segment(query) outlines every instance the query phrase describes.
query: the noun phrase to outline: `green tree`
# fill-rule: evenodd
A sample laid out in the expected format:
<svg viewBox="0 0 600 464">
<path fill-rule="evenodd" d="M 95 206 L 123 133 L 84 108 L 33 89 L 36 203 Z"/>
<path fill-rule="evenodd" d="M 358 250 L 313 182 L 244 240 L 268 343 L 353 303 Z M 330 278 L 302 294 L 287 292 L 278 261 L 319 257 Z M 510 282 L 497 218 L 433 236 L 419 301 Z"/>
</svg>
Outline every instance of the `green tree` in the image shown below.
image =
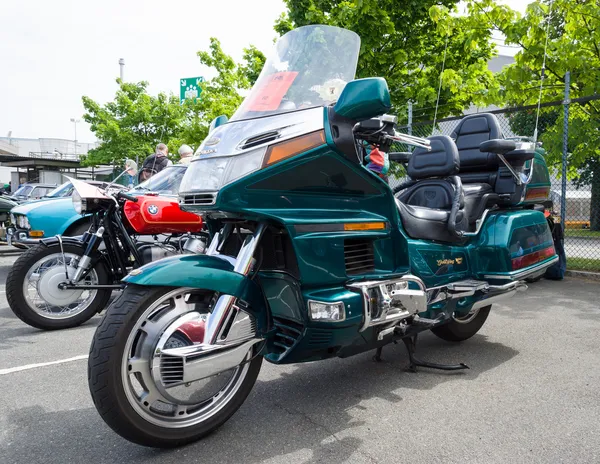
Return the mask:
<svg viewBox="0 0 600 464">
<path fill-rule="evenodd" d="M 212 37 L 209 50 L 198 52 L 200 62 L 216 71 L 215 77 L 203 83 L 201 97 L 195 101 L 186 101 L 182 105 L 177 96 L 160 93 L 156 96 L 149 95 L 147 91 L 148 82 L 130 83 L 120 82 L 114 100 L 102 105 L 87 97 L 83 96 L 83 104 L 86 112 L 83 116 L 100 142 L 100 146 L 90 151 L 82 162 L 88 166 L 101 164 L 120 165 L 127 158 L 142 160 L 153 151 L 159 142 L 167 143 L 174 160 L 178 159 L 177 150 L 181 144 L 185 143 L 197 147 L 207 135 L 210 122 L 219 115 L 231 116 L 242 100 L 238 90 L 249 88 L 257 78 L 265 59 L 263 54 L 252 46 L 244 50 L 243 60 L 241 64 L 236 64 L 232 58 L 224 53 L 218 40 Z"/>
<path fill-rule="evenodd" d="M 472 104 L 486 104 L 496 95 L 497 85 L 494 76 L 487 68 L 487 63 L 496 51 L 491 39 L 490 19 L 469 2 L 466 15 L 458 13 L 458 0 L 284 0 L 289 11 L 276 22 L 275 28 L 278 33 L 282 34 L 293 28 L 310 24 L 327 24 L 352 30 L 361 36 L 361 53 L 356 77 L 382 76 L 386 78 L 390 89 L 394 110 L 401 120 L 406 121 L 406 107 L 408 100 L 414 101 L 415 119 L 433 119 L 445 49 L 446 56 L 443 74 L 438 117 L 461 113 Z"/>
<path fill-rule="evenodd" d="M 118 81 L 119 87 L 113 101 L 101 105 L 88 97 L 82 97 L 86 112 L 82 118 L 91 125 L 91 129 L 101 143 L 100 146 L 90 151 L 83 161 L 84 165 L 113 164 L 120 164 L 127 158 L 136 159 L 136 155 L 143 159 L 154 150 L 156 144 L 162 141 L 167 142 L 181 133 L 185 118 L 185 107 L 180 106 L 178 97 L 161 93 L 154 97 L 147 93 L 148 82 L 128 83 Z"/>
<path fill-rule="evenodd" d="M 546 39 L 548 35 L 545 77 L 542 94 L 542 101 L 561 101 L 564 97 L 565 73 L 570 70 L 570 99 L 596 95 L 600 89 L 600 4 L 595 0 L 571 0 L 537 1 L 530 4 L 523 16 L 505 7 L 500 7 L 489 0 L 483 0 L 476 5 L 506 37 L 506 42 L 518 45 L 523 48 L 515 57 L 515 63 L 505 69 L 499 78 L 502 89 L 502 95 L 506 102 L 513 105 L 534 104 L 538 101 Z M 592 100 L 586 102 L 571 104 L 569 113 L 568 166 L 568 175 L 578 183 L 591 186 L 592 195 L 591 226 L 593 230 L 600 230 L 600 130 L 600 100 Z M 563 134 L 563 114 L 551 114 L 556 108 L 543 109 L 540 118 L 553 121 L 541 135 L 550 163 L 560 165 L 562 156 Z"/>
</svg>

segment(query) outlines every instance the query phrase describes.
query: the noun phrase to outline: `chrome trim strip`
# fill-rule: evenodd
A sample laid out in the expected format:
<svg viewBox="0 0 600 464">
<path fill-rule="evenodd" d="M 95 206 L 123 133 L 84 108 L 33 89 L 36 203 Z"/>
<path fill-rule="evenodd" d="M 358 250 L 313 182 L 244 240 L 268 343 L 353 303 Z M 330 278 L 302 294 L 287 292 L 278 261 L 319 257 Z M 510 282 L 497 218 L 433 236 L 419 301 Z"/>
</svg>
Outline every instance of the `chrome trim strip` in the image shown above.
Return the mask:
<svg viewBox="0 0 600 464">
<path fill-rule="evenodd" d="M 485 275 L 482 277 L 486 279 L 507 280 L 520 280 L 525 278 L 532 274 L 539 272 L 555 263 L 559 260 L 558 256 L 550 259 L 550 260 L 537 265 L 533 268 L 525 270 L 511 276 L 507 275 Z"/>
</svg>

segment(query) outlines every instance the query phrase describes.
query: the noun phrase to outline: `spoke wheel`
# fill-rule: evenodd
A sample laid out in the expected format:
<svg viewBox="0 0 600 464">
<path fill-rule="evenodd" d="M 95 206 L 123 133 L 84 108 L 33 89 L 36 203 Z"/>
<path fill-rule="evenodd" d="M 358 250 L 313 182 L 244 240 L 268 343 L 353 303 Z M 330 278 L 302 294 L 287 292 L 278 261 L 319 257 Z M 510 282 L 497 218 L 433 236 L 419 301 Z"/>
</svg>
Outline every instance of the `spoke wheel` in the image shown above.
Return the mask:
<svg viewBox="0 0 600 464">
<path fill-rule="evenodd" d="M 77 315 L 86 310 L 94 300 L 99 291 L 94 289 L 88 290 L 67 290 L 60 289 L 59 285 L 68 281 L 67 274 L 70 279 L 76 271 L 80 256 L 73 253 L 53 253 L 38 260 L 28 271 L 23 282 L 23 293 L 30 308 L 43 317 L 51 319 L 66 319 Z M 93 268 L 86 277 L 79 284 L 98 285 L 99 281 L 97 273 Z"/>
<path fill-rule="evenodd" d="M 85 289 L 61 289 L 60 285 L 68 281 L 67 276 L 72 277 L 84 252 L 83 245 L 68 243 L 64 243 L 62 251 L 58 244 L 48 245 L 41 244 L 29 249 L 16 260 L 7 277 L 6 292 L 8 302 L 13 312 L 22 320 L 33 327 L 50 330 L 74 327 L 86 321 L 105 307 L 111 295 L 111 290 Z M 102 261 L 98 261 L 85 277 L 77 284 L 88 285 L 105 285 L 110 283 L 108 274 Z"/>
<path fill-rule="evenodd" d="M 107 424 L 126 439 L 146 446 L 161 447 L 179 446 L 196 440 L 218 428 L 240 407 L 256 381 L 263 358 L 256 354 L 256 347 L 250 348 L 242 363 L 236 367 L 204 379 L 190 382 L 183 382 L 183 365 L 181 357 L 164 355 L 162 350 L 187 346 L 202 342 L 188 337 L 182 329 L 186 324 L 203 322 L 209 312 L 213 292 L 193 289 L 128 285 L 121 296 L 110 306 L 93 339 L 88 364 L 88 380 L 94 404 Z"/>
</svg>

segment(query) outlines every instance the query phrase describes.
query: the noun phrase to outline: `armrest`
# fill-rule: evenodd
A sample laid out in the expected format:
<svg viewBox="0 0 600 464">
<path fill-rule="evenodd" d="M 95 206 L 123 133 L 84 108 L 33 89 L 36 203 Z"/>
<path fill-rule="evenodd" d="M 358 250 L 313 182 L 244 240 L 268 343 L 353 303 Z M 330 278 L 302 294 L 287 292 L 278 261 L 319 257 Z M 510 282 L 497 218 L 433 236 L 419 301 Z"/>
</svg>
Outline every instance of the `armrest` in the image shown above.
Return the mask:
<svg viewBox="0 0 600 464">
<path fill-rule="evenodd" d="M 502 155 L 515 150 L 517 146 L 516 142 L 512 140 L 500 139 L 491 139 L 480 144 L 479 148 L 481 152 L 486 153 L 486 152 L 491 153 Z"/>
<path fill-rule="evenodd" d="M 390 162 L 391 161 L 403 163 L 408 163 L 413 153 L 409 152 L 391 152 L 388 154 Z"/>
</svg>

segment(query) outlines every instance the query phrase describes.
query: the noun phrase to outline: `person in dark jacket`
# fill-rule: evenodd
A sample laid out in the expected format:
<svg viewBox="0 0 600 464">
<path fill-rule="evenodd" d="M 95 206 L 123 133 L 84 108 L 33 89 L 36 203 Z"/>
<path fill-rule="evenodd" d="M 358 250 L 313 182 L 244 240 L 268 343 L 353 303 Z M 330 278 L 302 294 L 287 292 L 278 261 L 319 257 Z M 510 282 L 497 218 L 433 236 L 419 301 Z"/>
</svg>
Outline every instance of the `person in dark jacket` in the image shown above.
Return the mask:
<svg viewBox="0 0 600 464">
<path fill-rule="evenodd" d="M 139 173 L 139 182 L 143 182 L 159 172 L 172 163 L 167 157 L 168 153 L 168 147 L 163 143 L 159 143 L 156 148 L 156 152 L 145 159 Z"/>
</svg>

